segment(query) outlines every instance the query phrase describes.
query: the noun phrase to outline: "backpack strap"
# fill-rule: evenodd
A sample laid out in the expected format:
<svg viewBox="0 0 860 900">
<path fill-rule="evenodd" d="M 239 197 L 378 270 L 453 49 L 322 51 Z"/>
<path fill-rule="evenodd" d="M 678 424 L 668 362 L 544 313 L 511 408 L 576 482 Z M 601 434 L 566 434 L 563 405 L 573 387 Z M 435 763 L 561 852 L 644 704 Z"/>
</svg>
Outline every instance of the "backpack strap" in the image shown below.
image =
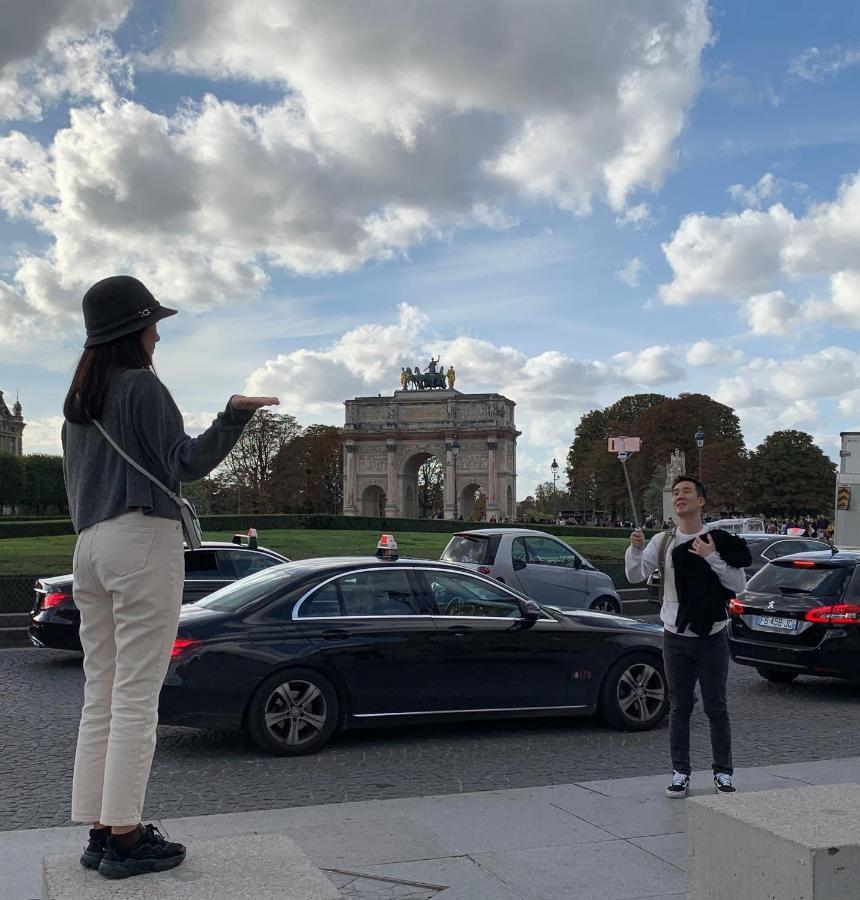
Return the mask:
<svg viewBox="0 0 860 900">
<path fill-rule="evenodd" d="M 662 606 L 665 586 L 665 562 L 669 546 L 674 540 L 677 529 L 677 525 L 663 532 L 663 536 L 658 553 L 658 570 L 660 575 L 659 592 L 659 602 Z"/>
</svg>

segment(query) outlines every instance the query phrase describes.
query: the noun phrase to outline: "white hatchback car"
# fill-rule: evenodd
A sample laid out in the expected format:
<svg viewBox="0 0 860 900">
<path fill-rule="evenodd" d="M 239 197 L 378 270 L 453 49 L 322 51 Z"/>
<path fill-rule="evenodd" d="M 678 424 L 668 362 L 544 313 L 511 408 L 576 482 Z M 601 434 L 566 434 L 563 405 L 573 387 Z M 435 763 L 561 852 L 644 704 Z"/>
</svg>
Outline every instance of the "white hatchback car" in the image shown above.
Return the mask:
<svg viewBox="0 0 860 900">
<path fill-rule="evenodd" d="M 521 528 L 486 528 L 455 533 L 442 553 L 441 560 L 459 564 L 496 578 L 541 603 L 564 609 L 590 609 L 619 614 L 623 611 L 621 599 L 608 575 L 600 571 L 558 537 L 541 531 Z"/>
</svg>

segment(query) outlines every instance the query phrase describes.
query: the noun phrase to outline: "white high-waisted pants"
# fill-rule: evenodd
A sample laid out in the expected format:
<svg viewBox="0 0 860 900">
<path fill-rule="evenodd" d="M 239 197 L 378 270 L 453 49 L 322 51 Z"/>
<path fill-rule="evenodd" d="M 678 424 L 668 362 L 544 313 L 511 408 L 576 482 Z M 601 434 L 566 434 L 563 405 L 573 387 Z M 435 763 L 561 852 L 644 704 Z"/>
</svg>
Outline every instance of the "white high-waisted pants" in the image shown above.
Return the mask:
<svg viewBox="0 0 860 900">
<path fill-rule="evenodd" d="M 84 529 L 78 536 L 73 563 L 75 603 L 81 614 L 80 636 L 84 654 L 85 692 L 77 745 L 72 792 L 72 820 L 79 822 L 96 822 L 117 827 L 139 823 L 156 742 L 157 704 L 176 634 L 184 580 L 183 537 L 180 522 L 133 511 Z"/>
</svg>

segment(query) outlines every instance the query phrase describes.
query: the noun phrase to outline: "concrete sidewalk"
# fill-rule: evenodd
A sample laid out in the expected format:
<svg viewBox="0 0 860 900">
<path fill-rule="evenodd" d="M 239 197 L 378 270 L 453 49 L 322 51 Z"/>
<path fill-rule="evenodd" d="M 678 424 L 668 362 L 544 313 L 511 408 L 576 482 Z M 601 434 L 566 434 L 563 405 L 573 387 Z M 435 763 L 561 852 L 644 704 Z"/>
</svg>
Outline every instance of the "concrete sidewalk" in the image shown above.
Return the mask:
<svg viewBox="0 0 860 900">
<path fill-rule="evenodd" d="M 338 888 L 342 897 L 357 900 L 524 900 L 630 900 L 684 897 L 686 890 L 686 802 L 663 796 L 668 776 L 660 775 L 533 788 L 342 804 L 164 820 L 160 825 L 171 837 L 189 844 L 188 860 L 175 874 L 193 865 L 196 842 L 255 834 L 278 834 L 290 837 Z M 68 854 L 68 869 L 76 874 L 76 859 L 85 841 L 86 827 L 0 832 L 0 899 L 31 900 L 42 897 L 42 861 L 44 854 Z M 740 792 L 781 789 L 808 784 L 860 783 L 860 757 L 736 770 L 735 780 Z M 158 897 L 171 872 L 112 883 L 115 897 Z M 710 771 L 693 775 L 691 794 L 713 793 Z M 254 871 L 260 889 L 290 875 L 279 866 L 270 872 Z M 80 900 L 88 900 L 87 886 L 103 887 L 105 879 L 85 873 Z M 247 884 L 248 896 L 254 896 L 255 883 Z"/>
</svg>

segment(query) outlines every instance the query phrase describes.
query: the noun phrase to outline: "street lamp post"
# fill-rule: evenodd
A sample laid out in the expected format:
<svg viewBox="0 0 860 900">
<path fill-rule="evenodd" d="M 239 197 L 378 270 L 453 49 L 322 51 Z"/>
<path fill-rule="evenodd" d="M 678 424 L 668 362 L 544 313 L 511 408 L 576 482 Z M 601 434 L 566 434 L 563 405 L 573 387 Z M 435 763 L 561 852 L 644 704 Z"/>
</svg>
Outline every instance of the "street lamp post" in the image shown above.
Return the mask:
<svg viewBox="0 0 860 900">
<path fill-rule="evenodd" d="M 454 478 L 453 483 L 454 508 L 453 515 L 456 521 L 458 517 L 458 505 L 457 482 L 457 459 L 460 447 L 459 441 L 455 438 L 451 442 L 451 448 L 453 456 L 453 474 Z"/>
<path fill-rule="evenodd" d="M 558 519 L 557 498 L 557 482 L 559 465 L 554 457 L 551 466 L 553 481 L 553 496 L 554 518 L 557 523 Z"/>
<path fill-rule="evenodd" d="M 701 482 L 702 476 L 702 450 L 704 443 L 705 435 L 702 426 L 700 425 L 695 435 L 695 439 L 698 450 L 698 477 Z"/>
</svg>

